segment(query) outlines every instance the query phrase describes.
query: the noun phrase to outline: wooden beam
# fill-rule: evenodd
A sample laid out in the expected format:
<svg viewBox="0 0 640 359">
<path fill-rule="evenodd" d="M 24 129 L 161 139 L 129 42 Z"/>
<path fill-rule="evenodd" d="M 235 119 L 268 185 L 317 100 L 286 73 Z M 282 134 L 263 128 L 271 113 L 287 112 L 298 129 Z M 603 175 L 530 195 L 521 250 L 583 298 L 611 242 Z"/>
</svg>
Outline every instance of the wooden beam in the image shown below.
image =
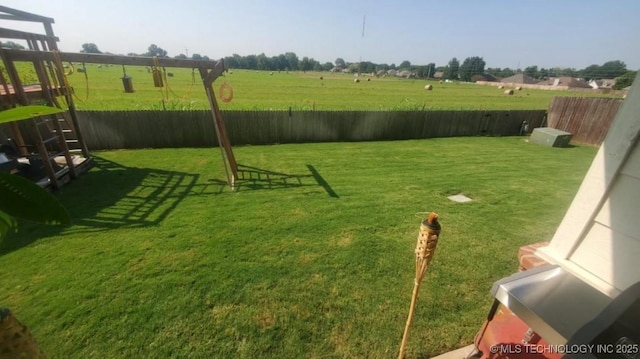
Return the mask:
<svg viewBox="0 0 640 359">
<path fill-rule="evenodd" d="M 28 105 L 29 101 L 23 86 L 18 72 L 13 61 L 8 61 L 5 55 L 5 51 L 0 51 L 0 55 L 2 58 L 5 65 L 5 69 L 8 75 L 18 101 L 22 105 Z"/>
<path fill-rule="evenodd" d="M 203 83 L 207 86 L 212 84 L 225 70 L 225 68 L 223 60 L 220 60 L 215 66 L 203 79 Z"/>
<path fill-rule="evenodd" d="M 51 36 L 40 34 L 28 32 L 21 31 L 5 28 L 0 28 L 0 38 L 23 39 L 34 39 L 42 41 L 42 40 L 47 41 L 59 41 L 59 38 L 55 36 Z"/>
<path fill-rule="evenodd" d="M 206 69 L 200 68 L 199 70 L 209 102 L 215 130 L 222 156 L 223 163 L 227 178 L 228 183 L 233 190 L 235 179 L 238 178 L 237 169 L 237 164 L 224 123 L 222 116 L 217 104 L 214 91 L 212 87 L 212 83 L 205 80 L 207 78 L 211 75 Z M 231 171 L 231 176 L 229 173 L 229 168 Z"/>
<path fill-rule="evenodd" d="M 47 24 L 55 23 L 55 20 L 52 18 L 42 16 L 19 10 L 11 8 L 4 6 L 0 6 L 0 11 L 7 14 L 0 14 L 0 19 L 21 21 L 40 22 Z"/>
<path fill-rule="evenodd" d="M 223 61 L 201 60 L 166 58 L 157 58 L 157 64 L 153 57 L 131 56 L 104 54 L 76 53 L 59 52 L 60 59 L 65 62 L 78 62 L 104 64 L 110 64 L 134 66 L 153 66 L 157 65 L 165 67 L 180 68 L 190 68 L 221 69 L 219 63 L 222 62 L 224 67 Z M 54 61 L 54 54 L 50 52 L 8 49 L 3 49 L 3 51 L 8 58 L 14 61 Z"/>
</svg>

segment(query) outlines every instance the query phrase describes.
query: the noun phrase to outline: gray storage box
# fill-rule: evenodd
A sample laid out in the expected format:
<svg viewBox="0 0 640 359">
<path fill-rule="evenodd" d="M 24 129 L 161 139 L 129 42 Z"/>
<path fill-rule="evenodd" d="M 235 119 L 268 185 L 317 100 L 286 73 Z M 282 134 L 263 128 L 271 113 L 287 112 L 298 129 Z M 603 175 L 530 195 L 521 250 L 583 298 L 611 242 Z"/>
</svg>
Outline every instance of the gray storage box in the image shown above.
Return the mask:
<svg viewBox="0 0 640 359">
<path fill-rule="evenodd" d="M 547 127 L 534 129 L 531 135 L 529 140 L 531 143 L 535 143 L 544 145 L 552 147 L 568 147 L 572 137 L 571 133 Z"/>
</svg>

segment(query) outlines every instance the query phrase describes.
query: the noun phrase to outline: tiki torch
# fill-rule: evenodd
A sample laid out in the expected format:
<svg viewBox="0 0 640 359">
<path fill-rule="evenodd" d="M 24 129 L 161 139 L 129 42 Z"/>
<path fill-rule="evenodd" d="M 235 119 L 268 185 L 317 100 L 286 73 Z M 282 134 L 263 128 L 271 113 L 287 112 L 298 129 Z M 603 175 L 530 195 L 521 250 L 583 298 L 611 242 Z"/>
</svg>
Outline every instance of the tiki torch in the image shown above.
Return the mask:
<svg viewBox="0 0 640 359">
<path fill-rule="evenodd" d="M 417 299 L 421 283 L 425 273 L 434 255 L 440 232 L 441 227 L 438 221 L 438 215 L 431 211 L 426 219 L 421 222 L 415 252 L 415 279 L 410 308 L 399 352 L 398 359 L 402 359 L 404 356 L 405 348 L 410 328 L 413 318 Z"/>
</svg>

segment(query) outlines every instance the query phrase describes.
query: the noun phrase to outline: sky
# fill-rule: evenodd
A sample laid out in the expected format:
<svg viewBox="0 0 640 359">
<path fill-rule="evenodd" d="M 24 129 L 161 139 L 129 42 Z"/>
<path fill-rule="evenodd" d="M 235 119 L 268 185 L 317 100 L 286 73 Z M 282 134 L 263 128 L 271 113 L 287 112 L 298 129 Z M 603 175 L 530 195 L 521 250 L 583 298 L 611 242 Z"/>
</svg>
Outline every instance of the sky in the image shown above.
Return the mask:
<svg viewBox="0 0 640 359">
<path fill-rule="evenodd" d="M 119 54 L 144 53 L 152 43 L 165 49 L 171 57 L 183 53 L 189 56 L 195 53 L 215 59 L 238 54 L 243 56 L 264 53 L 269 57 L 293 51 L 301 58 L 307 56 L 323 63 L 342 58 L 348 62 L 369 61 L 374 63 L 399 64 L 406 60 L 415 65 L 424 65 L 431 62 L 443 67 L 455 56 L 461 63 L 466 57 L 481 56 L 488 67 L 523 68 L 534 65 L 542 68 L 567 67 L 579 69 L 613 60 L 622 60 L 630 70 L 639 70 L 640 64 L 640 0 L 628 0 L 378 0 L 127 0 L 2 0 L 1 5 L 53 18 L 55 34 L 60 38 L 60 51 L 79 52 L 83 43 L 95 43 L 101 51 Z M 0 19 L 0 27 L 42 32 L 42 27 Z"/>
</svg>

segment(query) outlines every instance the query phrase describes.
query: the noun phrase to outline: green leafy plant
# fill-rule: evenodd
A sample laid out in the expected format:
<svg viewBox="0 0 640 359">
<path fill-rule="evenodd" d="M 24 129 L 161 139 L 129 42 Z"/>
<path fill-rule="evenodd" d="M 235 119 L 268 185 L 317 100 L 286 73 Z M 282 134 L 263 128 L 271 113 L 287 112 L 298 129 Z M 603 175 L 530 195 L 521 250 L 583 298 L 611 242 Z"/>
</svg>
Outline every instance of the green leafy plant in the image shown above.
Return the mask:
<svg viewBox="0 0 640 359">
<path fill-rule="evenodd" d="M 17 218 L 48 224 L 67 225 L 71 223 L 70 216 L 64 207 L 59 203 L 55 197 L 36 184 L 22 177 L 6 173 L 0 173 L 0 241 L 5 239 L 9 231 L 17 228 Z M 63 111 L 55 107 L 45 106 L 22 106 L 0 112 L 0 123 L 5 123 L 17 121 L 39 116 L 52 115 Z"/>
<path fill-rule="evenodd" d="M 34 183 L 22 177 L 6 173 L 0 173 L 0 240 L 4 240 L 9 231 L 17 228 L 17 223 L 16 218 L 24 219 L 45 224 L 68 225 L 71 223 L 70 217 L 65 208 L 61 205 L 57 199 L 48 192 Z"/>
</svg>

